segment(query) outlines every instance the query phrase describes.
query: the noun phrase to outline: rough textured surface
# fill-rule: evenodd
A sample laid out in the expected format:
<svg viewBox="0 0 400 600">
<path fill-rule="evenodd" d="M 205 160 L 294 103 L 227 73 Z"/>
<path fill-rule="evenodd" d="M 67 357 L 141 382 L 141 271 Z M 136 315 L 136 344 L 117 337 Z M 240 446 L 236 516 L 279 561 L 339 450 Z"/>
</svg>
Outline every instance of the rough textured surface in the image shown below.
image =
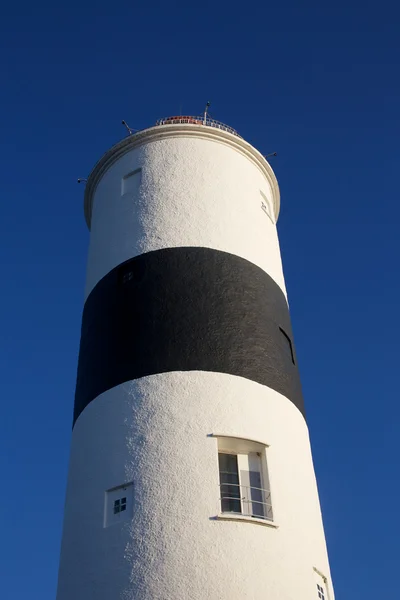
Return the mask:
<svg viewBox="0 0 400 600">
<path fill-rule="evenodd" d="M 193 371 L 167 373 L 147 377 L 113 388 L 88 405 L 77 421 L 73 433 L 60 572 L 58 600 L 244 600 L 309 600 L 315 597 L 314 566 L 330 577 L 307 428 L 304 418 L 293 403 L 267 387 L 243 378 L 224 374 Z M 267 451 L 274 516 L 279 528 L 273 529 L 254 524 L 212 520 L 219 511 L 217 439 L 208 436 L 213 433 L 255 439 L 269 445 Z M 128 481 L 134 481 L 134 515 L 132 523 L 103 528 L 104 491 Z"/>
<path fill-rule="evenodd" d="M 138 256 L 111 271 L 95 286 L 87 300 L 84 309 L 74 416 L 75 421 L 85 406 L 103 392 L 121 383 L 147 375 L 176 370 L 202 370 L 228 373 L 248 378 L 273 388 L 291 400 L 304 413 L 304 408 L 297 366 L 293 363 L 288 342 L 280 328 L 292 339 L 290 319 L 286 299 L 281 289 L 268 274 L 250 262 L 234 255 L 212 249 L 179 247 L 160 250 Z"/>
<path fill-rule="evenodd" d="M 99 280 L 113 268 L 136 255 L 165 247 L 196 246 L 218 249 L 240 256 L 259 266 L 269 274 L 285 292 L 284 282 L 276 227 L 262 208 L 261 190 L 272 206 L 272 189 L 255 164 L 227 145 L 201 139 L 172 138 L 153 142 L 135 149 L 123 156 L 105 173 L 96 190 L 92 217 L 86 289 L 86 297 Z M 139 193 L 121 195 L 123 177 L 139 168 L 142 169 Z"/>
<path fill-rule="evenodd" d="M 90 230 L 91 225 L 93 206 L 98 184 L 108 170 L 126 154 L 139 147 L 156 141 L 186 138 L 214 142 L 228 147 L 245 157 L 247 161 L 252 162 L 254 167 L 259 170 L 263 178 L 267 181 L 272 193 L 272 211 L 274 223 L 278 217 L 280 209 L 280 194 L 277 179 L 268 161 L 257 149 L 242 138 L 222 129 L 196 124 L 171 124 L 167 126 L 154 126 L 138 132 L 119 141 L 106 152 L 96 164 L 89 176 L 85 187 L 84 202 L 84 213 L 87 224 Z"/>
<path fill-rule="evenodd" d="M 306 422 L 295 404 L 268 386 L 232 374 L 192 370 L 153 374 L 113 387 L 88 404 L 78 418 L 73 431 L 57 600 L 309 600 L 315 597 L 314 567 L 331 581 Z M 103 173 L 94 196 L 87 276 L 86 297 L 113 268 L 141 254 L 168 248 L 196 247 L 213 249 L 241 257 L 270 276 L 285 294 L 285 290 L 276 228 L 260 202 L 271 204 L 278 194 L 266 172 L 228 140 L 210 139 L 188 137 L 183 125 L 179 136 L 145 143 L 123 155 Z M 274 517 L 280 528 L 271 528 L 250 522 L 215 521 L 219 508 L 217 441 L 211 433 L 256 440 L 266 444 Z M 133 481 L 134 499 L 133 522 L 103 527 L 105 491 Z M 123 185 L 123 178 L 141 168 L 140 176 Z M 258 288 L 251 288 L 248 304 L 257 299 Z M 253 347 L 247 358 L 250 364 L 257 349 Z M 243 301 L 242 289 L 235 291 Z M 248 319 L 246 312 L 236 318 Z"/>
</svg>

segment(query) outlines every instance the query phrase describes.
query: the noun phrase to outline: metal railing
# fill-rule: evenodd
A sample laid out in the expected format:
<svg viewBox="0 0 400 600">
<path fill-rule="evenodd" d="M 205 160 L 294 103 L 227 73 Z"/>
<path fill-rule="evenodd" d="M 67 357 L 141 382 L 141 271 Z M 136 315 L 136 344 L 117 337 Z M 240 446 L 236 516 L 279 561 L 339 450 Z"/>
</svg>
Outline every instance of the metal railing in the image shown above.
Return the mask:
<svg viewBox="0 0 400 600">
<path fill-rule="evenodd" d="M 156 125 L 183 124 L 193 124 L 207 126 L 216 128 L 221 130 L 226 131 L 238 137 L 242 137 L 233 128 L 221 122 L 203 115 L 204 116 L 176 116 L 160 119 L 156 123 Z"/>
<path fill-rule="evenodd" d="M 220 490 L 220 498 L 221 512 L 226 513 L 241 514 L 241 515 L 273 521 L 273 515 L 270 491 L 262 488 L 230 483 L 219 484 Z"/>
</svg>

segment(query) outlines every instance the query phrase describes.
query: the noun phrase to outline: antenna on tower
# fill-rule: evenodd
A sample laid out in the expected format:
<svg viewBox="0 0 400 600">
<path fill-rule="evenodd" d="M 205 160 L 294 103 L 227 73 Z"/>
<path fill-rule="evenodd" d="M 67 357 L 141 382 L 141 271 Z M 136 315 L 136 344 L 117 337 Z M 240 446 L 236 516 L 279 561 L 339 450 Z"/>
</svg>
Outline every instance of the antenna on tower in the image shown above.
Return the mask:
<svg viewBox="0 0 400 600">
<path fill-rule="evenodd" d="M 210 102 L 209 100 L 206 104 L 205 111 L 204 109 L 203 125 L 206 125 L 207 123 L 207 116 L 208 110 L 210 106 Z"/>
<path fill-rule="evenodd" d="M 86 183 L 87 181 L 87 179 L 85 178 L 78 178 L 77 181 L 79 184 L 82 183 Z"/>
<path fill-rule="evenodd" d="M 127 130 L 129 135 L 131 135 L 138 130 L 130 128 L 124 119 L 123 121 L 122 119 L 122 125 L 124 125 Z"/>
</svg>

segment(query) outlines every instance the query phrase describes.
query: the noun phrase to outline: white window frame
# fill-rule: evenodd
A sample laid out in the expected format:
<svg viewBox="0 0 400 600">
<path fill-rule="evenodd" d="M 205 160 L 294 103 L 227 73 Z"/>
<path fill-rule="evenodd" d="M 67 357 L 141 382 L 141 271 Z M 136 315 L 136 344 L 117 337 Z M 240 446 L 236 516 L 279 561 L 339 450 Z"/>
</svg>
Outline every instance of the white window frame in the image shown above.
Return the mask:
<svg viewBox="0 0 400 600">
<path fill-rule="evenodd" d="M 105 491 L 104 500 L 104 510 L 103 527 L 106 528 L 113 525 L 127 521 L 130 521 L 133 517 L 133 490 L 134 492 L 133 482 L 127 482 L 121 485 L 111 488 Z M 115 510 L 118 505 L 119 510 Z M 125 499 L 125 503 L 121 501 Z"/>
<path fill-rule="evenodd" d="M 313 566 L 315 585 L 316 594 L 315 596 L 317 600 L 322 600 L 320 596 L 323 596 L 323 600 L 331 600 L 331 591 L 328 579 L 320 570 Z M 321 587 L 323 591 L 321 592 L 318 587 Z"/>
<path fill-rule="evenodd" d="M 212 434 L 217 439 L 219 499 L 217 519 L 227 519 L 242 520 L 264 524 L 277 528 L 273 513 L 273 507 L 267 462 L 267 444 L 253 440 L 222 435 Z M 229 493 L 229 483 L 221 482 L 219 454 L 226 454 L 237 455 L 238 484 L 233 484 L 233 487 L 238 486 L 240 491 L 239 498 L 232 498 L 234 504 L 237 499 L 240 503 L 240 511 L 223 511 L 223 493 Z M 252 486 L 252 473 L 259 473 L 260 486 Z"/>
</svg>

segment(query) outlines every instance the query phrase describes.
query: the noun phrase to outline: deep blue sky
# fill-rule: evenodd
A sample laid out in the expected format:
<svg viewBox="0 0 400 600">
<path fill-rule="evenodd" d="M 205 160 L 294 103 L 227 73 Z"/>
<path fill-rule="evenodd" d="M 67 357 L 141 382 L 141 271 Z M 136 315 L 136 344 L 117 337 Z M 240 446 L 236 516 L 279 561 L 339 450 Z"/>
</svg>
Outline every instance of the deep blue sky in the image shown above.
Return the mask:
<svg viewBox="0 0 400 600">
<path fill-rule="evenodd" d="M 2 100 L 0 113 L 1 193 L 0 224 L 2 283 L 1 306 L 1 393 L 3 408 L 0 430 L 1 509 L 0 514 L 0 596 L 6 600 L 54 600 L 56 587 L 88 239 L 82 208 L 83 187 L 76 184 L 77 177 L 84 177 L 104 151 L 125 134 L 120 122 L 124 117 L 133 128 L 147 128 L 163 115 L 200 112 L 210 98 L 212 116 L 231 125 L 263 152 L 278 151 L 273 163 L 281 186 L 282 200 L 279 232 L 337 600 L 396 598 L 400 527 L 398 462 L 399 262 L 399 24 L 400 10 L 395 0 L 324 3 L 320 1 L 183 3 L 129 2 L 22 3 L 3 7 L 0 22 Z"/>
</svg>

